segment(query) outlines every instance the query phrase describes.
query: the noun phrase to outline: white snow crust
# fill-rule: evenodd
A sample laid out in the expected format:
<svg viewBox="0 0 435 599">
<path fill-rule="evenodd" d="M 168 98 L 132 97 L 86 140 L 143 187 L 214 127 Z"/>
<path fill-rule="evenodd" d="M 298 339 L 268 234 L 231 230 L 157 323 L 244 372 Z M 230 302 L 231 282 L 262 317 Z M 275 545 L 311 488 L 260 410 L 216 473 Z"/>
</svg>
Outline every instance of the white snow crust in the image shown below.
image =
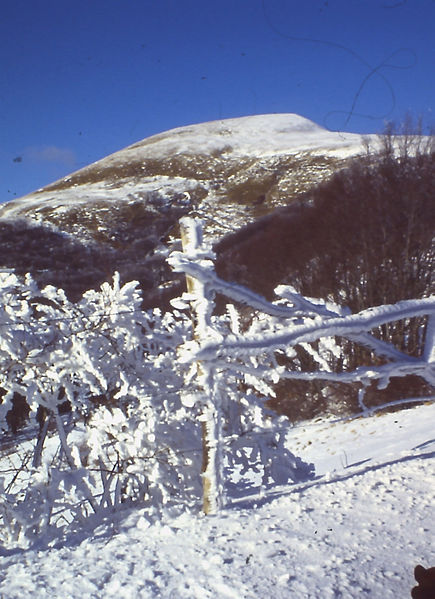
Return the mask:
<svg viewBox="0 0 435 599">
<path fill-rule="evenodd" d="M 167 514 L 162 520 L 150 522 L 142 510 L 121 514 L 78 537 L 67 538 L 54 547 L 8 552 L 3 549 L 0 570 L 0 596 L 5 599 L 38 598 L 74 598 L 251 599 L 265 597 L 280 599 L 315 599 L 344 598 L 397 599 L 410 597 L 410 589 L 414 586 L 413 569 L 417 563 L 433 567 L 435 530 L 434 507 L 435 484 L 434 473 L 435 442 L 433 431 L 435 408 L 434 404 L 346 422 L 322 420 L 303 423 L 289 430 L 287 441 L 290 451 L 315 465 L 316 478 L 311 481 L 273 489 L 264 494 L 239 497 L 217 515 L 205 517 L 197 513 Z"/>
<path fill-rule="evenodd" d="M 165 133 L 153 136 L 126 149 L 126 155 L 133 155 L 138 148 L 144 149 L 156 156 L 177 153 L 196 153 L 200 148 L 202 153 L 211 153 L 219 150 L 242 155 L 266 155 L 325 148 L 332 149 L 361 146 L 362 135 L 330 131 L 299 115 L 290 113 L 249 116 L 215 121 L 173 129 Z"/>
</svg>

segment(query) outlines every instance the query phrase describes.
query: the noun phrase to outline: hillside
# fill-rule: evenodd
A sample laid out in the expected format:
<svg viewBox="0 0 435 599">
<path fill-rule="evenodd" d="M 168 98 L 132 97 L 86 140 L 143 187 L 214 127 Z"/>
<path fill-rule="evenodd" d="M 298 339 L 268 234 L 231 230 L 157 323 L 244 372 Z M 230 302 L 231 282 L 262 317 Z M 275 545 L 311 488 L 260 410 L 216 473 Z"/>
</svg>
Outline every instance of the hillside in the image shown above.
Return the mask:
<svg viewBox="0 0 435 599">
<path fill-rule="evenodd" d="M 166 243 L 171 236 L 177 237 L 177 221 L 185 214 L 200 214 L 206 221 L 205 234 L 215 240 L 255 219 L 291 202 L 295 196 L 328 177 L 346 164 L 350 157 L 364 150 L 361 135 L 330 132 L 302 117 L 291 114 L 254 116 L 213 122 L 179 128 L 148 138 L 107 157 L 31 194 L 0 206 L 0 242 L 2 249 L 1 267 L 15 268 L 18 273 L 32 272 L 40 284 L 50 283 L 65 288 L 71 298 L 77 298 L 88 288 L 108 279 L 115 268 L 121 272 L 123 280 L 138 279 L 144 289 L 146 306 L 157 305 L 177 291 L 170 291 L 175 278 L 164 262 Z"/>
</svg>

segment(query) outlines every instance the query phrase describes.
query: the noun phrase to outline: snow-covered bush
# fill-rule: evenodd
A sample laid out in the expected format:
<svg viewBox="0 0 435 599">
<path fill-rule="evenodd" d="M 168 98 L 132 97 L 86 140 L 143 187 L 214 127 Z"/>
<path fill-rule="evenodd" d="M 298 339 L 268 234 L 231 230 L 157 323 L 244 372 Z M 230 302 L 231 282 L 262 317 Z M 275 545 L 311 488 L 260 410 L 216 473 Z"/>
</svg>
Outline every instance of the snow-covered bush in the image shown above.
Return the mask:
<svg viewBox="0 0 435 599">
<path fill-rule="evenodd" d="M 3 398 L 1 418 L 9 410 L 13 392 L 19 392 L 26 396 L 31 412 L 31 417 L 35 417 L 38 407 L 55 418 L 61 406 L 67 401 L 72 412 L 85 414 L 92 406 L 92 397 L 104 394 L 120 397 L 127 391 L 134 393 L 139 379 L 140 369 L 146 368 L 142 359 L 143 351 L 141 341 L 143 316 L 140 310 L 140 296 L 135 282 L 120 287 L 119 276 L 115 276 L 113 286 L 104 283 L 99 292 L 91 291 L 85 293 L 81 301 L 75 304 L 69 301 L 62 290 L 48 286 L 40 291 L 29 275 L 22 281 L 12 274 L 1 274 L 0 287 L 1 296 L 0 313 L 1 334 L 0 341 L 0 359 L 2 367 L 0 375 L 0 386 L 8 392 Z"/>
<path fill-rule="evenodd" d="M 27 398 L 36 439 L 31 465 L 15 464 L 16 476 L 3 481 L 5 490 L 0 508 L 6 539 L 25 544 L 52 527 L 109 508 L 116 509 L 122 502 L 145 501 L 157 507 L 168 502 L 175 493 L 180 501 L 198 494 L 199 472 L 193 468 L 182 468 L 192 458 L 183 456 L 184 427 L 192 433 L 195 424 L 185 425 L 187 413 L 178 397 L 183 375 L 176 367 L 176 347 L 184 340 L 191 322 L 181 314 L 144 313 L 141 309 L 141 297 L 134 282 L 121 286 L 118 274 L 112 284 L 104 283 L 99 291 L 88 291 L 76 305 L 69 302 L 62 290 L 49 287 L 40 290 L 29 275 L 23 281 L 13 274 L 0 273 L 0 385 L 6 392 L 0 406 L 3 423 L 15 391 Z"/>
<path fill-rule="evenodd" d="M 56 534 L 56 529 L 65 525 L 82 526 L 89 515 L 100 515 L 138 502 L 148 505 L 150 516 L 171 505 L 196 505 L 201 494 L 201 465 L 206 449 L 201 437 L 209 399 L 220 414 L 220 427 L 216 445 L 217 468 L 228 480 L 220 479 L 219 496 L 250 482 L 253 473 L 258 472 L 262 486 L 310 476 L 311 472 L 284 447 L 284 434 L 275 431 L 279 418 L 271 412 L 265 412 L 262 404 L 272 389 L 259 377 L 218 368 L 199 376 L 197 367 L 186 356 L 197 343 L 193 338 L 192 321 L 185 313 L 175 310 L 171 313 L 143 312 L 140 308 L 141 297 L 134 282 L 121 286 L 118 274 L 98 291 L 87 291 L 76 304 L 69 302 L 62 290 L 50 286 L 40 290 L 29 275 L 24 280 L 10 273 L 2 273 L 0 280 L 1 307 L 0 354 L 1 364 L 0 385 L 6 392 L 0 406 L 3 424 L 14 393 L 20 392 L 29 402 L 31 427 L 35 435 L 32 459 L 20 459 L 20 451 L 14 454 L 9 476 L 3 477 L 4 492 L 0 506 L 3 542 L 27 546 L 40 538 Z M 237 311 L 231 305 L 224 317 L 209 316 L 210 338 L 223 339 L 240 330 Z M 208 376 L 214 381 L 205 397 L 204 381 Z M 267 325 L 261 319 L 253 325 L 258 331 Z M 181 309 L 187 305 L 184 297 L 179 302 Z"/>
</svg>

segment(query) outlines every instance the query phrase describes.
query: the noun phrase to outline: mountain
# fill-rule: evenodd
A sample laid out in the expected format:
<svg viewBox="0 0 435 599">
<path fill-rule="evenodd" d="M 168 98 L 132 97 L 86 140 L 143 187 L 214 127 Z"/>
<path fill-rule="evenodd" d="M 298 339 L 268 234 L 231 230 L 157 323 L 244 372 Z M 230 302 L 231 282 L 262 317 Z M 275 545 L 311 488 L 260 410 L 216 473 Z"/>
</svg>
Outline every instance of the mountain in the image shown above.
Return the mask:
<svg viewBox="0 0 435 599">
<path fill-rule="evenodd" d="M 97 286 L 109 278 L 114 270 L 119 270 L 123 280 L 136 279 L 142 284 L 145 307 L 166 303 L 164 299 L 178 293 L 181 281 L 170 272 L 165 262 L 169 242 L 178 237 L 177 224 L 181 215 L 197 215 L 205 219 L 205 235 L 216 241 L 239 227 L 292 202 L 294 198 L 345 166 L 351 157 L 363 152 L 364 141 L 361 135 L 328 131 L 308 120 L 295 114 L 271 114 L 216 121 L 179 128 L 147 138 L 28 195 L 0 206 L 0 245 L 2 249 L 1 267 L 14 269 L 21 274 L 29 271 L 40 284 L 52 284 L 63 287 L 72 299 L 76 299 L 88 288 Z"/>
</svg>

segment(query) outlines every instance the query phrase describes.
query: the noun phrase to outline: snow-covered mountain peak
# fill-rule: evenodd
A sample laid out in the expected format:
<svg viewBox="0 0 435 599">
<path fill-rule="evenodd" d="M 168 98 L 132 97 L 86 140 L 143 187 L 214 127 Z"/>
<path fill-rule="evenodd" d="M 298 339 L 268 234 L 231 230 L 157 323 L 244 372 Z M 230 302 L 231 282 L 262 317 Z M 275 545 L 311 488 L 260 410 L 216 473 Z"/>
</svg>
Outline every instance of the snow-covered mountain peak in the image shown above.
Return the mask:
<svg viewBox="0 0 435 599">
<path fill-rule="evenodd" d="M 59 255 L 89 253 L 91 246 L 95 251 L 95 267 L 86 284 L 98 283 L 116 268 L 127 278 L 135 278 L 151 289 L 149 258 L 155 270 L 154 250 L 160 243 L 177 234 L 176 226 L 181 215 L 198 214 L 206 221 L 205 235 L 216 240 L 278 207 L 288 205 L 298 196 L 346 165 L 351 157 L 363 152 L 362 136 L 355 134 L 331 132 L 296 114 L 266 114 L 202 123 L 174 129 L 148 138 L 110 155 L 35 192 L 0 206 L 0 233 L 3 239 L 3 267 L 16 268 L 21 272 L 43 273 L 44 281 L 70 288 L 64 276 L 65 266 Z M 73 269 L 75 279 L 80 282 L 86 269 Z M 78 294 L 87 288 L 84 281 L 75 286 Z M 37 246 L 35 253 L 27 249 L 32 242 Z M 74 249 L 65 247 L 66 240 L 74 244 Z M 136 260 L 141 255 L 140 273 Z M 89 257 L 82 259 L 89 264 Z M 52 269 L 59 273 L 52 276 Z"/>
<path fill-rule="evenodd" d="M 275 179 L 288 176 L 291 169 L 293 178 L 299 178 L 300 166 L 304 168 L 304 180 L 310 173 L 310 163 L 316 162 L 315 183 L 319 174 L 319 156 L 323 156 L 331 169 L 336 170 L 336 161 L 359 153 L 362 149 L 362 136 L 357 134 L 331 132 L 305 118 L 295 114 L 268 114 L 213 121 L 176 128 L 150 137 L 112 154 L 66 177 L 32 193 L 0 206 L 0 217 L 23 217 L 40 220 L 42 213 L 51 220 L 50 210 L 72 211 L 78 204 L 100 201 L 128 200 L 163 191 L 163 195 L 186 194 L 195 195 L 194 189 L 202 188 L 200 195 L 225 196 L 225 180 L 233 184 L 264 176 Z M 322 175 L 332 170 L 321 166 Z M 219 194 L 209 192 L 220 188 Z"/>
<path fill-rule="evenodd" d="M 167 132 L 153 136 L 129 147 L 125 151 L 132 155 L 139 148 L 146 153 L 193 153 L 197 152 L 214 154 L 218 152 L 229 154 L 260 155 L 275 153 L 291 152 L 324 148 L 328 147 L 333 148 L 352 145 L 361 145 L 361 135 L 328 131 L 311 121 L 296 114 L 273 114 L 257 115 L 214 121 L 173 129 Z"/>
</svg>

